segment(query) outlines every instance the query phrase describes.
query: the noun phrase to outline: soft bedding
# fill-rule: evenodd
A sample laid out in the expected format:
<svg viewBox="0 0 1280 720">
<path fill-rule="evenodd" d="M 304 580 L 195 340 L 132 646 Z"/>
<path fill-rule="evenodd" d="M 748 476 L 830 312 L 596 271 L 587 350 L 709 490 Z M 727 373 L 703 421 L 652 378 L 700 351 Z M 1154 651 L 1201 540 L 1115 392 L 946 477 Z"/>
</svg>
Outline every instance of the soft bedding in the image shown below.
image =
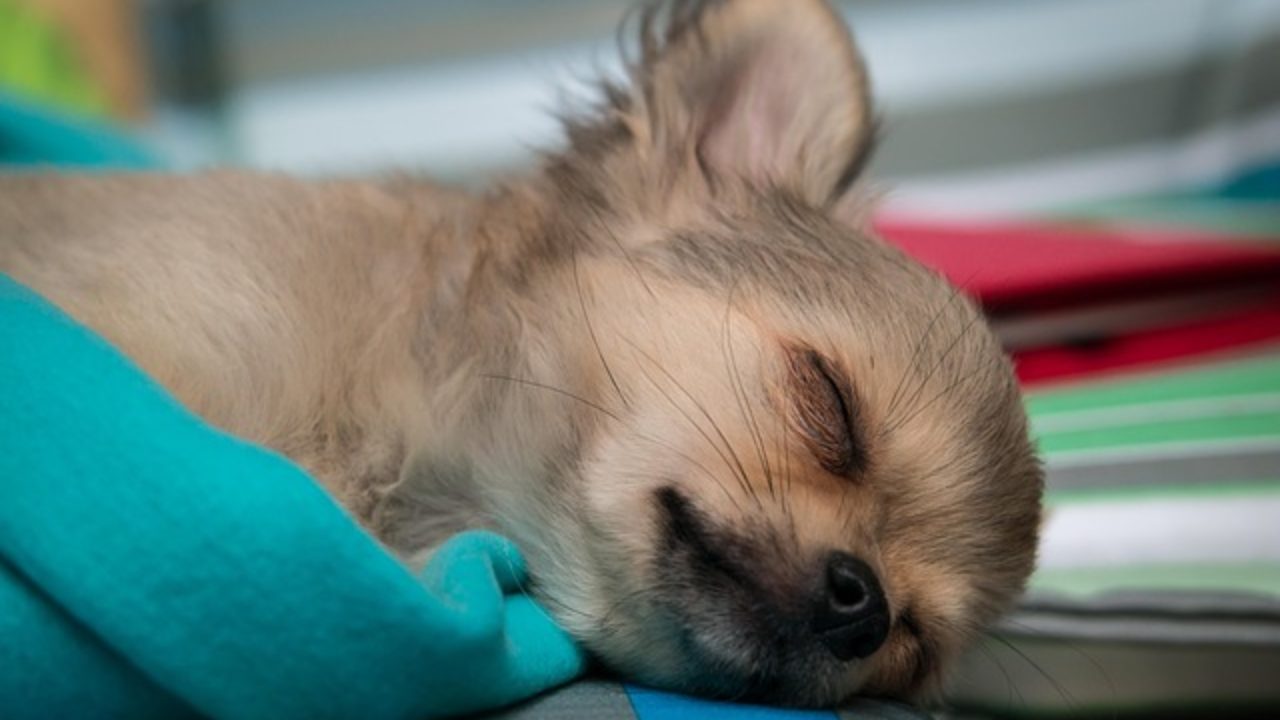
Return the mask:
<svg viewBox="0 0 1280 720">
<path fill-rule="evenodd" d="M 1049 513 L 1041 546 L 1040 566 L 1021 606 L 965 664 L 953 699 L 959 706 L 1001 715 L 1111 715 L 1124 712 L 1155 713 L 1213 708 L 1218 714 L 1280 709 L 1280 526 L 1280 344 L 1141 373 L 1033 390 L 1027 402 L 1047 461 Z"/>
<path fill-rule="evenodd" d="M 1217 186 L 1066 207 L 1025 224 L 1031 233 L 1136 240 L 1157 262 L 1131 266 L 1127 289 L 1138 300 L 1160 293 L 1167 297 L 1212 283 L 1245 301 L 1214 306 L 1211 295 L 1190 295 L 1180 310 L 1149 313 L 1149 327 L 1120 333 L 1103 329 L 1062 337 L 1056 345 L 1015 349 L 1032 424 L 1047 463 L 1047 512 L 1037 573 L 1023 602 L 961 664 L 950 696 L 951 706 L 975 715 L 1012 717 L 1227 716 L 1270 716 L 1280 710 L 1280 484 L 1280 278 L 1275 269 L 1280 244 L 1280 187 L 1274 162 Z M 1062 296 L 1086 310 L 1102 301 L 1106 314 L 1079 313 L 1077 328 L 1114 316 L 1120 308 L 1083 281 Z M 1180 273 L 1159 277 L 1156 269 L 1174 257 L 1191 258 L 1193 244 L 1203 249 Z M 1112 272 L 1133 248 L 1112 254 L 1102 244 L 1089 252 Z M 1023 324 L 1042 331 L 1053 315 L 1031 313 Z M 1235 253 L 1255 255 L 1229 270 L 1219 261 Z M 1046 290 L 1042 284 L 1026 286 L 1022 301 Z M 964 233 L 965 223 L 940 224 L 946 233 Z M 1060 266 L 1040 261 L 1036 273 Z"/>
<path fill-rule="evenodd" d="M 417 578 L 377 545 L 303 472 L 284 458 L 214 430 L 190 414 L 111 346 L 26 289 L 0 274 L 0 613 L 0 717 L 30 717 L 423 718 L 479 711 L 513 702 L 574 678 L 584 667 L 582 652 L 520 589 L 525 571 L 520 554 L 507 540 L 489 534 L 463 534 L 447 544 Z"/>
</svg>

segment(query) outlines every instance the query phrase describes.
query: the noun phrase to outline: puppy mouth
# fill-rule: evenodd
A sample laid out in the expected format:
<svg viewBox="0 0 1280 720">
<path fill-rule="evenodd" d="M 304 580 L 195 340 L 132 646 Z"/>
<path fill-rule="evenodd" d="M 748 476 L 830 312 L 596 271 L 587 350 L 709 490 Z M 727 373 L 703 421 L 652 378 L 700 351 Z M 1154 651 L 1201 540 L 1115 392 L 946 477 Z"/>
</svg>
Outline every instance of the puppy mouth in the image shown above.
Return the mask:
<svg viewBox="0 0 1280 720">
<path fill-rule="evenodd" d="M 788 660 L 761 646 L 742 647 L 742 643 L 731 643 L 735 647 L 725 647 L 723 633 L 716 628 L 718 619 L 692 614 L 686 610 L 676 621 L 681 653 L 684 659 L 679 687 L 683 691 L 718 699 L 780 705 L 818 705 L 835 699 L 811 697 L 820 669 L 809 667 L 797 658 Z"/>
<path fill-rule="evenodd" d="M 779 649 L 786 646 L 785 638 L 777 637 L 786 625 L 773 616 L 775 611 L 764 602 L 764 583 L 750 565 L 756 543 L 741 535 L 716 526 L 685 494 L 673 487 L 663 487 L 655 495 L 660 521 L 659 549 L 654 566 L 658 598 L 677 630 L 682 653 L 687 659 L 689 680 L 705 694 L 738 696 L 778 684 Z"/>
<path fill-rule="evenodd" d="M 678 489 L 664 486 L 654 494 L 661 529 L 653 569 L 657 601 L 675 628 L 684 662 L 683 689 L 713 696 L 789 705 L 819 705 L 840 700 L 830 693 L 883 641 L 880 633 L 868 651 L 865 642 L 833 646 L 832 633 L 839 639 L 862 626 L 851 626 L 830 630 L 815 610 L 815 596 L 826 597 L 824 572 L 803 570 L 812 563 L 786 561 L 787 555 L 803 556 L 778 534 L 765 527 L 742 533 L 719 526 Z"/>
</svg>

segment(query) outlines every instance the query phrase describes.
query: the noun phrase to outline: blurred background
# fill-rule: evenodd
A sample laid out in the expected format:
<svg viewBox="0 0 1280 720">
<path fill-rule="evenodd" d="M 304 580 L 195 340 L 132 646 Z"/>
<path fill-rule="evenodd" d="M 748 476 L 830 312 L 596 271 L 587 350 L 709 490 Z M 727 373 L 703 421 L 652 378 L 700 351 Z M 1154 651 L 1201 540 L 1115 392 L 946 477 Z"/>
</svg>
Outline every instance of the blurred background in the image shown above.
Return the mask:
<svg viewBox="0 0 1280 720">
<path fill-rule="evenodd" d="M 559 139 L 554 113 L 589 90 L 586 80 L 618 72 L 615 31 L 629 4 L 624 0 L 361 0 L 0 0 L 0 88 L 41 103 L 100 116 L 123 125 L 167 165 L 179 169 L 226 164 L 330 175 L 407 168 L 465 181 L 525 166 L 538 148 L 554 147 Z M 884 140 L 875 162 L 874 175 L 892 189 L 889 209 L 967 215 L 1032 210 L 1161 191 L 1223 184 L 1280 155 L 1280 4 L 1271 0 L 850 0 L 838 3 L 855 29 L 869 63 L 884 120 Z"/>
</svg>

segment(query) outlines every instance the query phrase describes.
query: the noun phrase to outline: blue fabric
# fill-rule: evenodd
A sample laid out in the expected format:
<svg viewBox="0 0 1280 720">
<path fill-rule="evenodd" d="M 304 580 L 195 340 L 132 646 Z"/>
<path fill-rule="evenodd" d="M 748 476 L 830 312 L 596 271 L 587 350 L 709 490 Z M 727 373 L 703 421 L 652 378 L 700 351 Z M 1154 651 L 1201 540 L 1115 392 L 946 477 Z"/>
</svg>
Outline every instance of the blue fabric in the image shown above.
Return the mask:
<svg viewBox="0 0 1280 720">
<path fill-rule="evenodd" d="M 143 169 L 155 166 L 155 161 L 141 146 L 125 135 L 105 125 L 91 120 L 77 118 L 45 109 L 0 91 L 0 165 L 21 166 L 55 165 L 85 168 Z"/>
<path fill-rule="evenodd" d="M 625 688 L 636 720 L 838 720 L 846 718 L 850 720 L 927 720 L 931 717 L 928 713 L 898 702 L 873 698 L 856 698 L 837 710 L 810 710 L 770 707 L 747 704 L 707 700 L 663 692 L 643 687 L 629 685 Z M 587 717 L 607 717 L 598 712 Z M 529 720 L 544 720 L 530 715 Z"/>
<path fill-rule="evenodd" d="M 433 717 L 501 706 L 570 680 L 584 668 L 581 651 L 532 600 L 518 593 L 526 569 L 516 547 L 494 534 L 468 533 L 452 539 L 417 578 L 386 553 L 301 470 L 280 456 L 223 434 L 195 418 L 112 347 L 25 288 L 0 274 L 0 715 L 6 718 L 211 716 L 220 718 Z"/>
</svg>

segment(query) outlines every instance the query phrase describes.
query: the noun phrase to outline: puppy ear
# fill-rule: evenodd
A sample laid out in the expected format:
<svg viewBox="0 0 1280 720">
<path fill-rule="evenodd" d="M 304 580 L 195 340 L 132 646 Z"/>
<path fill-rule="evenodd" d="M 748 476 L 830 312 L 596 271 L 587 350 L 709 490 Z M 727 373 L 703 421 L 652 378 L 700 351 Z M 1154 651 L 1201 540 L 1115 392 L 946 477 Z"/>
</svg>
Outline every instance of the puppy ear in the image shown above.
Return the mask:
<svg viewBox="0 0 1280 720">
<path fill-rule="evenodd" d="M 665 23 L 650 15 L 643 34 L 641 62 L 636 77 L 638 96 L 634 97 L 633 136 L 653 144 L 659 158 L 692 161 L 713 185 L 721 178 L 737 177 L 756 186 L 782 186 L 821 206 L 834 202 L 852 181 L 868 152 L 874 130 L 865 69 L 842 18 L 822 0 L 706 0 L 675 2 L 665 6 Z"/>
</svg>

